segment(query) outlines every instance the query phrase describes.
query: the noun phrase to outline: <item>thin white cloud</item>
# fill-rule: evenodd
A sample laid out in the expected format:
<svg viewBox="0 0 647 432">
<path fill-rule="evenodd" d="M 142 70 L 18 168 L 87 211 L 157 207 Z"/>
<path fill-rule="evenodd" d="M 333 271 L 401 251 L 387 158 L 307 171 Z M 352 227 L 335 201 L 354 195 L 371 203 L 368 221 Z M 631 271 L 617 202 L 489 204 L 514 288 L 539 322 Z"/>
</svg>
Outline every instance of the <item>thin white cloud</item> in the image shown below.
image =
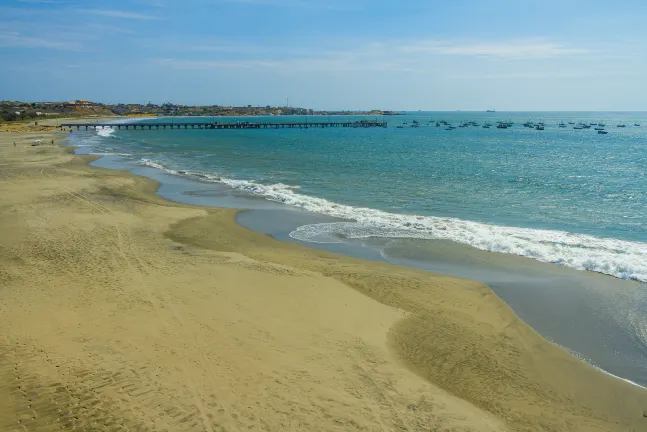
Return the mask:
<svg viewBox="0 0 647 432">
<path fill-rule="evenodd" d="M 95 23 L 84 23 L 81 28 L 84 31 L 101 32 L 118 33 L 129 34 L 133 34 L 135 31 L 121 27 L 114 26 Z"/>
<path fill-rule="evenodd" d="M 450 55 L 518 59 L 544 59 L 565 56 L 587 54 L 589 50 L 567 47 L 558 43 L 537 40 L 492 42 L 470 42 L 464 43 L 432 40 L 399 46 L 399 50 L 404 53 L 413 54 Z"/>
<path fill-rule="evenodd" d="M 526 68 L 534 65 L 536 60 L 558 58 L 569 61 L 571 56 L 579 56 L 589 51 L 569 47 L 556 43 L 542 40 L 501 42 L 459 43 L 452 41 L 400 41 L 392 42 L 376 41 L 351 43 L 349 48 L 339 49 L 321 48 L 314 54 L 300 44 L 282 43 L 272 43 L 268 45 L 256 45 L 234 40 L 212 40 L 202 45 L 191 43 L 170 42 L 162 44 L 166 50 L 181 51 L 181 55 L 150 59 L 171 69 L 182 70 L 261 69 L 282 74 L 325 71 L 333 73 L 394 71 L 412 73 L 424 73 L 436 76 L 453 75 L 448 73 L 454 66 L 438 56 L 463 56 L 472 58 L 475 63 L 484 58 L 492 58 L 487 70 L 493 80 L 501 74 L 512 73 L 509 69 L 501 70 L 511 65 L 502 61 L 513 59 L 517 64 Z M 520 75 L 518 79 L 533 77 Z"/>
<path fill-rule="evenodd" d="M 28 8 L 6 7 L 0 7 L 0 17 L 3 18 L 18 16 L 23 16 L 44 15 L 52 12 L 46 8 Z"/>
<path fill-rule="evenodd" d="M 265 6 L 288 7 L 299 7 L 310 6 L 319 2 L 309 2 L 306 0 L 226 0 L 226 2 L 231 3 L 247 4 L 254 5 Z"/>
<path fill-rule="evenodd" d="M 162 0 L 138 0 L 138 2 L 143 4 L 147 6 L 153 7 L 162 8 L 166 7 L 166 3 Z"/>
<path fill-rule="evenodd" d="M 176 70 L 211 70 L 234 69 L 263 69 L 283 73 L 323 71 L 334 72 L 361 71 L 381 71 L 385 70 L 407 72 L 417 72 L 418 70 L 393 62 L 382 59 L 361 59 L 350 54 L 344 55 L 328 56 L 323 52 L 320 57 L 286 58 L 279 60 L 257 59 L 224 59 L 202 60 L 170 58 L 162 58 L 150 59 L 154 62 Z"/>
<path fill-rule="evenodd" d="M 24 35 L 18 32 L 0 32 L 0 47 L 14 47 L 37 48 L 71 51 L 76 51 L 80 50 L 80 46 L 77 42 L 58 41 L 48 37 L 33 37 Z"/>
<path fill-rule="evenodd" d="M 331 10 L 343 11 L 360 10 L 361 6 L 356 1 L 330 0 L 320 1 L 322 0 L 224 0 L 228 3 L 245 4 L 259 6 L 264 6 L 288 8 L 305 8 Z"/>
<path fill-rule="evenodd" d="M 97 15 L 115 18 L 129 19 L 138 20 L 157 20 L 162 18 L 156 16 L 138 13 L 118 10 L 100 9 L 76 9 L 77 12 L 81 13 Z"/>
<path fill-rule="evenodd" d="M 255 60 L 251 59 L 245 60 L 189 60 L 165 58 L 152 59 L 156 63 L 176 69 L 187 70 L 229 69 L 244 68 L 273 68 L 279 66 L 278 62 L 263 60 Z"/>
<path fill-rule="evenodd" d="M 598 72 L 585 74 L 579 71 L 569 73 L 549 71 L 540 71 L 538 72 L 528 72 L 510 73 L 490 74 L 486 73 L 470 75 L 460 75 L 458 74 L 447 76 L 448 79 L 455 80 L 519 80 L 526 81 L 530 80 L 534 81 L 539 80 L 581 80 L 601 76 Z"/>
<path fill-rule="evenodd" d="M 284 41 L 276 41 L 263 45 L 233 40 L 219 40 L 202 41 L 169 41 L 164 44 L 165 49 L 186 53 L 193 52 L 192 59 L 181 68 L 198 68 L 245 67 L 252 65 L 263 67 L 270 65 L 277 69 L 323 70 L 336 71 L 361 70 L 368 71 L 394 70 L 406 72 L 427 72 L 442 73 L 442 65 L 446 63 L 440 57 L 460 57 L 471 58 L 474 62 L 489 58 L 491 66 L 496 68 L 497 63 L 508 60 L 524 63 L 552 59 L 569 60 L 576 57 L 579 62 L 590 51 L 580 48 L 575 48 L 543 39 L 490 42 L 457 42 L 452 40 L 406 41 L 343 41 L 344 48 L 338 48 L 342 42 L 324 41 L 319 44 L 320 48 L 315 55 L 301 44 Z M 171 54 L 170 58 L 179 57 Z"/>
</svg>

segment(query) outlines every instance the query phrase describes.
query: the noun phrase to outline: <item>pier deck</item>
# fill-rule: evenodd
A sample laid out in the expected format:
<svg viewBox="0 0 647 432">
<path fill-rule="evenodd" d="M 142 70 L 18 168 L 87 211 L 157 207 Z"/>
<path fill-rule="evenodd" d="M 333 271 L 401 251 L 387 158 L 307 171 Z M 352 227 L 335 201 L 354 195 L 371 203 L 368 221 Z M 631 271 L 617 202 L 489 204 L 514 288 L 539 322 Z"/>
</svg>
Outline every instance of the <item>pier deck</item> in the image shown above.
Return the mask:
<svg viewBox="0 0 647 432">
<path fill-rule="evenodd" d="M 216 130 L 227 129 L 254 129 L 315 128 L 347 127 L 358 128 L 387 127 L 387 122 L 360 120 L 362 121 L 346 122 L 284 122 L 280 123 L 268 122 L 261 122 L 257 123 L 247 122 L 223 123 L 215 122 L 208 123 L 200 122 L 191 122 L 153 123 L 149 122 L 123 123 L 64 123 L 59 125 L 60 129 L 68 128 L 71 130 L 75 128 L 78 130 L 85 128 L 84 130 L 102 128 L 143 130 L 162 129 L 212 129 Z"/>
</svg>

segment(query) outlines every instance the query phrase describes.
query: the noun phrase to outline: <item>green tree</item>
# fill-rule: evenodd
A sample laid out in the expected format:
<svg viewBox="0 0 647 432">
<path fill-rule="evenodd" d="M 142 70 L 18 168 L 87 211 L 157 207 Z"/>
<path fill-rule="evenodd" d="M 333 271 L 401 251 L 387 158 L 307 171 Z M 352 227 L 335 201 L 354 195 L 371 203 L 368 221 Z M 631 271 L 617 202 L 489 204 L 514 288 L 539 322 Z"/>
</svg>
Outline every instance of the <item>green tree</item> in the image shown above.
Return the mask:
<svg viewBox="0 0 647 432">
<path fill-rule="evenodd" d="M 18 117 L 16 113 L 14 112 L 8 112 L 4 114 L 3 115 L 3 119 L 6 121 L 13 121 L 17 120 Z"/>
</svg>

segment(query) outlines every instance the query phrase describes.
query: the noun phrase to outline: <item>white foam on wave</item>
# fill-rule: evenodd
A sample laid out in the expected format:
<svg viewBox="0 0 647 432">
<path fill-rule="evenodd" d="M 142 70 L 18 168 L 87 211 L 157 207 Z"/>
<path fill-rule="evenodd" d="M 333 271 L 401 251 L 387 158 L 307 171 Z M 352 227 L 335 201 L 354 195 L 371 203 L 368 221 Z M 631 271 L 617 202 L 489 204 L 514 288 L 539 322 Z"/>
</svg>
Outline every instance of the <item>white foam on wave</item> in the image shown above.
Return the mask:
<svg viewBox="0 0 647 432">
<path fill-rule="evenodd" d="M 97 129 L 97 135 L 103 137 L 109 137 L 113 135 L 115 131 L 113 128 L 100 128 L 102 129 Z"/>
<path fill-rule="evenodd" d="M 604 373 L 612 377 L 619 379 L 632 385 L 647 390 L 647 387 L 644 386 L 628 379 L 620 377 L 609 372 L 603 369 L 596 366 L 594 366 L 595 368 Z"/>
<path fill-rule="evenodd" d="M 152 161 L 148 159 L 141 159 L 141 163 L 144 165 L 162 170 L 171 174 L 178 174 L 178 171 L 166 168 L 165 166 L 159 163 Z"/>
<path fill-rule="evenodd" d="M 553 230 L 544 230 L 493 225 L 453 218 L 400 214 L 362 207 L 355 207 L 331 202 L 326 199 L 304 195 L 297 192 L 298 187 L 281 184 L 263 185 L 251 181 L 230 179 L 206 174 L 172 170 L 159 163 L 143 159 L 143 164 L 164 170 L 172 174 L 195 175 L 211 181 L 216 181 L 258 196 L 313 212 L 349 220 L 352 222 L 321 223 L 302 226 L 290 233 L 290 237 L 307 242 L 334 242 L 333 238 L 350 238 L 357 239 L 375 237 L 394 238 L 441 239 L 461 243 L 486 251 L 513 254 L 532 258 L 543 262 L 554 263 L 580 270 L 587 270 L 602 273 L 620 278 L 647 282 L 647 243 L 643 243 Z"/>
</svg>

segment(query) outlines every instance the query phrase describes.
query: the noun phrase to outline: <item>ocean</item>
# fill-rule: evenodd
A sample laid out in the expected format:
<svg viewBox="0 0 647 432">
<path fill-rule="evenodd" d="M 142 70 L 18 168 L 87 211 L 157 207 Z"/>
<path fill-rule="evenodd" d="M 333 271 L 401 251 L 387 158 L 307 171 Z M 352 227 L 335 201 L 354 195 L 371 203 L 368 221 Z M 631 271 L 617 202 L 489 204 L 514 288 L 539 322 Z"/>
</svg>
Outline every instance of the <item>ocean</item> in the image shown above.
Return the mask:
<svg viewBox="0 0 647 432">
<path fill-rule="evenodd" d="M 522 319 L 547 338 L 607 372 L 647 387 L 647 175 L 647 113 L 561 113 L 409 112 L 405 115 L 384 117 L 389 128 L 359 128 L 228 130 L 73 130 L 70 143 L 79 146 L 82 152 L 107 156 L 94 163 L 101 166 L 130 169 L 161 181 L 161 196 L 195 204 L 256 208 L 239 216 L 240 224 L 283 240 L 300 242 L 331 251 L 475 279 L 488 284 Z M 305 117 L 193 118 L 144 120 L 152 122 L 306 121 Z M 598 134 L 594 127 L 579 129 L 579 124 L 603 123 L 607 134 Z M 545 122 L 544 131 L 522 126 L 526 121 Z M 378 120 L 382 117 L 330 117 L 330 120 Z M 497 129 L 497 121 L 513 123 L 508 129 Z M 328 117 L 309 117 L 307 121 L 328 121 Z"/>
<path fill-rule="evenodd" d="M 520 255 L 581 270 L 600 272 L 619 278 L 647 282 L 647 113 L 541 113 L 411 112 L 406 115 L 385 117 L 389 128 L 228 130 L 224 131 L 202 130 L 100 130 L 92 151 L 96 153 L 118 153 L 128 159 L 173 173 L 221 183 L 257 196 L 314 212 L 341 218 L 347 221 L 301 226 L 291 234 L 294 238 L 309 242 L 342 242 L 348 239 L 371 238 L 448 240 L 488 251 Z M 592 129 L 574 129 L 579 122 L 605 124 L 606 136 Z M 479 125 L 450 130 L 438 120 L 457 126 L 469 120 Z M 545 122 L 544 131 L 523 127 L 526 121 Z M 245 117 L 242 121 L 272 121 L 279 117 Z M 496 121 L 515 122 L 509 129 L 497 129 Z M 290 117 L 288 121 L 306 121 L 303 117 Z M 177 123 L 196 119 L 174 118 Z M 231 122 L 237 118 L 216 119 Z M 410 127 L 416 120 L 420 127 Z M 491 122 L 491 129 L 481 127 Z M 329 118 L 314 117 L 321 122 Z"/>
</svg>

